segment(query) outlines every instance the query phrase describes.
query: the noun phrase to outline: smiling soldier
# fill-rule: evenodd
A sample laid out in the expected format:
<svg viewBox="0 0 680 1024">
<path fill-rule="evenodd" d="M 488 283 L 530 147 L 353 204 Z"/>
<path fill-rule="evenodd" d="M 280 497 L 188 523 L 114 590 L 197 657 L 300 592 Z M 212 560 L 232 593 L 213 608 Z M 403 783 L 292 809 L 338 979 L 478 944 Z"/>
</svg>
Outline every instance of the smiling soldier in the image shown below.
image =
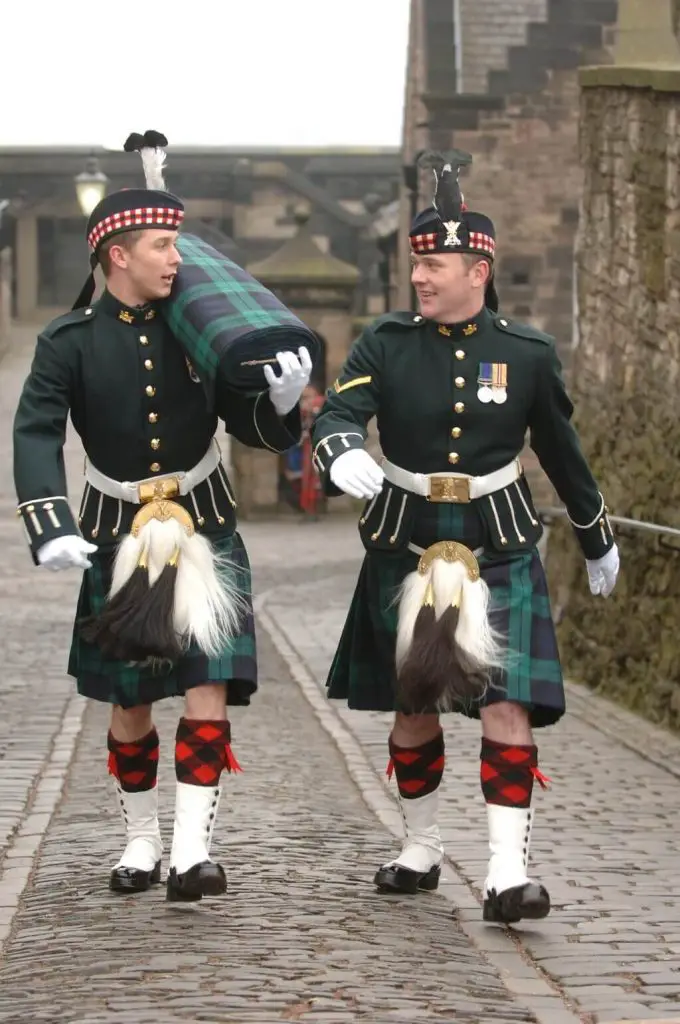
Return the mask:
<svg viewBox="0 0 680 1024">
<path fill-rule="evenodd" d="M 99 301 L 90 304 L 95 283 L 91 275 L 73 311 L 52 322 L 41 333 L 14 423 L 14 471 L 19 507 L 35 563 L 54 570 L 76 567 L 84 571 L 68 668 L 83 696 L 113 704 L 108 740 L 109 764 L 127 833 L 127 845 L 109 880 L 114 892 L 140 892 L 160 880 L 162 846 L 159 827 L 157 777 L 159 738 L 152 720 L 153 701 L 185 694 L 185 715 L 179 719 L 174 749 L 177 782 L 174 830 L 167 883 L 167 899 L 189 902 L 226 891 L 225 870 L 209 857 L 223 771 L 239 770 L 231 750 L 226 705 L 247 705 L 258 686 L 248 557 L 235 526 L 235 503 L 214 435 L 220 418 L 229 433 L 246 445 L 282 453 L 300 440 L 299 398 L 311 376 L 308 350 L 282 351 L 278 359 L 264 358 L 262 335 L 252 331 L 252 360 L 265 386 L 250 394 L 217 379 L 212 404 L 193 364 L 167 325 L 166 309 L 181 270 L 179 229 L 184 215 L 182 202 L 165 190 L 162 172 L 166 140 L 156 132 L 129 138 L 126 149 L 140 151 L 151 187 L 121 190 L 106 196 L 92 212 L 86 229 L 93 268 L 99 262 L 107 284 Z M 85 493 L 77 522 L 68 504 L 62 447 L 69 413 L 87 454 Z M 255 310 L 259 294 L 251 278 L 246 309 Z M 220 313 L 210 284 L 198 288 Z"/>
<path fill-rule="evenodd" d="M 439 713 L 459 712 L 481 719 L 481 787 L 487 807 L 490 857 L 484 888 L 484 920 L 508 923 L 549 914 L 548 890 L 527 875 L 533 781 L 543 784 L 532 730 L 555 724 L 564 713 L 564 689 L 545 576 L 536 546 L 542 531 L 519 459 L 527 431 L 541 464 L 565 505 L 585 558 L 592 593 L 606 597 L 615 585 L 619 562 L 603 499 L 581 451 L 552 338 L 499 315 L 494 281 L 495 231 L 490 218 L 466 209 L 458 182 L 459 169 L 471 158 L 460 153 L 452 165 L 430 155 L 437 182 L 433 206 L 417 215 L 411 229 L 412 279 L 420 304 L 420 313 L 390 313 L 375 321 L 357 341 L 314 426 L 315 460 L 329 496 L 343 492 L 366 501 L 359 528 L 366 553 L 352 603 L 328 679 L 328 695 L 361 710 L 397 711 L 389 742 L 389 774 L 395 773 L 406 836 L 400 855 L 379 869 L 374 880 L 380 890 L 414 893 L 437 888 L 443 856 L 438 820 L 438 793 L 446 758 Z M 364 449 L 368 421 L 376 416 L 384 459 L 380 467 Z"/>
</svg>

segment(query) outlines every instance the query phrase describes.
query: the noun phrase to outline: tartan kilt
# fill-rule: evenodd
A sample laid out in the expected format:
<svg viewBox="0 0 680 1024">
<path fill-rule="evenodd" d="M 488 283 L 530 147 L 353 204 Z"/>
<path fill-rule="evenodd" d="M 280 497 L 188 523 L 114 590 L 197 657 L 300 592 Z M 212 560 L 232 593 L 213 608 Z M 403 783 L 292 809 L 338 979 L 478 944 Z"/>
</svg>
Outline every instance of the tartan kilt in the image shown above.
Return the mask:
<svg viewBox="0 0 680 1024">
<path fill-rule="evenodd" d="M 246 394 L 260 391 L 268 386 L 263 367 L 276 361 L 276 354 L 282 351 L 297 353 L 300 346 L 307 346 L 312 362 L 317 363 L 320 350 L 318 338 L 280 299 L 247 271 L 197 236 L 184 232 L 179 235 L 177 246 L 182 258 L 171 296 L 162 305 L 162 314 L 203 384 L 210 408 L 214 407 L 216 383 L 223 380 L 229 387 Z"/>
<path fill-rule="evenodd" d="M 210 658 L 193 645 L 168 671 L 157 672 L 128 663 L 105 658 L 99 648 L 84 641 L 80 635 L 78 623 L 85 616 L 99 613 L 104 605 L 110 586 L 115 551 L 98 552 L 91 556 L 92 568 L 85 572 L 79 596 L 67 672 L 77 680 L 77 691 L 85 697 L 129 708 L 155 702 L 164 698 L 183 695 L 188 689 L 202 684 L 223 682 L 228 684 L 227 700 L 230 706 L 247 706 L 257 689 L 256 637 L 252 605 L 251 574 L 247 553 L 239 533 L 235 532 L 229 537 L 212 540 L 215 551 L 230 558 L 234 565 L 227 570 L 238 577 L 238 585 L 248 601 L 248 610 L 242 621 L 240 632 L 218 658 Z"/>
<path fill-rule="evenodd" d="M 481 575 L 491 590 L 489 617 L 493 626 L 507 641 L 508 657 L 505 670 L 495 674 L 484 698 L 475 704 L 453 709 L 470 717 L 478 718 L 480 708 L 492 703 L 507 700 L 519 703 L 529 711 L 532 727 L 553 725 L 565 712 L 565 694 L 556 636 L 551 614 L 547 583 L 540 557 L 535 548 L 503 558 L 479 556 Z M 402 553 L 388 554 L 368 552 L 365 557 L 345 624 L 326 684 L 329 698 L 346 700 L 350 708 L 383 712 L 397 710 L 394 697 L 396 687 L 395 652 L 398 610 L 395 596 L 406 575 L 416 569 L 420 556 L 407 550 Z"/>
</svg>

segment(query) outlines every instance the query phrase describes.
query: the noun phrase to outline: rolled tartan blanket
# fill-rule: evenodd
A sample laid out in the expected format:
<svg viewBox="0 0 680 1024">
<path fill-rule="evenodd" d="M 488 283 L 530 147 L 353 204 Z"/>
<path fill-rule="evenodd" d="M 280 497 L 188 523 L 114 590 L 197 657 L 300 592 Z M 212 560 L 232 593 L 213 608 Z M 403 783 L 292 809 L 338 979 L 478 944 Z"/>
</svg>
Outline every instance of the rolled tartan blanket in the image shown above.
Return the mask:
<svg viewBox="0 0 680 1024">
<path fill-rule="evenodd" d="M 179 234 L 176 244 L 183 260 L 174 283 L 171 295 L 163 304 L 163 315 L 201 381 L 212 407 L 217 380 L 240 392 L 260 391 L 268 387 L 263 369 L 264 365 L 275 363 L 277 352 L 291 351 L 295 353 L 304 345 L 315 362 L 320 345 L 315 334 L 270 291 L 245 270 L 196 235 Z"/>
</svg>

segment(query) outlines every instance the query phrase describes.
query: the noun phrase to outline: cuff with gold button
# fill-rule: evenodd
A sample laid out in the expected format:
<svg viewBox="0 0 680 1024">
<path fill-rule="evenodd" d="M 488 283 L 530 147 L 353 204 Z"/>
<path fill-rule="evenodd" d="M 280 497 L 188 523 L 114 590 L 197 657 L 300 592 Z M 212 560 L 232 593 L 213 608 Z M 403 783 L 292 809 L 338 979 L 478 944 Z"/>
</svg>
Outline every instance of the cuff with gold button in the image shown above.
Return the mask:
<svg viewBox="0 0 680 1024">
<path fill-rule="evenodd" d="M 49 541 L 58 537 L 80 533 L 66 496 L 48 496 L 22 502 L 17 506 L 17 516 L 21 518 L 25 529 L 33 560 L 37 564 L 37 551 Z"/>
</svg>

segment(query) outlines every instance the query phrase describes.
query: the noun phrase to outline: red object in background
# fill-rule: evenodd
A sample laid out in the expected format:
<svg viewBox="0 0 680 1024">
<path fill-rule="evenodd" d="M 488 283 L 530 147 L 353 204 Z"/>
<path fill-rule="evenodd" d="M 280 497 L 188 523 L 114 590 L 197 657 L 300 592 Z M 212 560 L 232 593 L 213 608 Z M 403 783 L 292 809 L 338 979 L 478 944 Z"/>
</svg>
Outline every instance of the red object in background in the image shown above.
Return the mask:
<svg viewBox="0 0 680 1024">
<path fill-rule="evenodd" d="M 312 386 L 308 386 L 305 390 L 301 404 L 302 434 L 301 442 L 302 452 L 302 468 L 300 486 L 300 509 L 307 514 L 313 515 L 317 513 L 321 489 L 320 479 L 312 460 L 313 449 L 312 445 L 311 434 L 313 423 L 323 407 L 324 401 L 323 395 L 318 393 Z"/>
</svg>

